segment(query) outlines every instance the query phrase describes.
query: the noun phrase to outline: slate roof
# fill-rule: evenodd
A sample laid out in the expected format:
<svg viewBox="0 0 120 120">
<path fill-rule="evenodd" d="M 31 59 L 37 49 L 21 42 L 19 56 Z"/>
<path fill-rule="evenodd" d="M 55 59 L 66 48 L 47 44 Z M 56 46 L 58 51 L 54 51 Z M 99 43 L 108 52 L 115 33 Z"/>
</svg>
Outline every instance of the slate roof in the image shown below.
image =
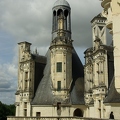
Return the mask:
<svg viewBox="0 0 120 120">
<path fill-rule="evenodd" d="M 35 95 L 37 88 L 40 82 L 43 77 L 43 71 L 45 67 L 46 63 L 46 59 L 48 59 L 44 56 L 43 56 L 36 54 L 31 54 L 32 56 L 33 61 L 34 60 L 35 71 L 34 76 L 34 95 Z"/>
<path fill-rule="evenodd" d="M 101 13 L 99 14 L 92 19 L 91 22 L 91 23 L 96 19 L 101 19 L 106 20 L 105 16 L 104 18 L 103 15 Z"/>
<path fill-rule="evenodd" d="M 105 103 L 120 103 L 120 94 L 116 91 L 115 86 L 115 82 L 114 77 L 109 88 L 109 90 L 108 94 L 105 99 L 104 102 Z"/>
<path fill-rule="evenodd" d="M 107 51 L 108 65 L 108 87 L 109 85 L 108 94 L 107 93 L 106 97 L 104 101 L 104 103 L 119 103 L 120 101 L 120 95 L 116 90 L 115 86 L 114 71 L 114 63 L 113 50 L 113 46 L 112 45 L 110 46 L 103 45 L 104 47 Z"/>
<path fill-rule="evenodd" d="M 75 50 L 73 50 L 72 57 L 72 73 L 73 81 L 71 87 L 71 100 L 72 104 L 84 104 L 84 69 L 82 64 Z"/>
<path fill-rule="evenodd" d="M 72 71 L 73 81 L 71 85 L 70 94 L 70 96 L 68 100 L 64 101 L 63 102 L 63 103 L 68 104 L 72 104 L 76 105 L 80 104 L 84 104 L 84 80 L 83 82 L 84 73 L 83 66 L 78 56 L 75 51 L 76 50 L 73 50 L 72 57 Z M 56 99 L 60 99 L 58 98 L 52 94 L 52 83 L 50 75 L 50 51 L 48 51 L 47 54 L 47 62 L 46 66 L 44 70 L 44 76 L 40 82 L 38 87 L 34 98 L 31 104 L 36 105 L 51 105 L 55 104 Z"/>
<path fill-rule="evenodd" d="M 46 58 L 47 57 L 36 54 L 30 54 L 32 55 L 32 59 L 36 62 L 37 62 L 41 63 L 46 64 Z"/>
</svg>

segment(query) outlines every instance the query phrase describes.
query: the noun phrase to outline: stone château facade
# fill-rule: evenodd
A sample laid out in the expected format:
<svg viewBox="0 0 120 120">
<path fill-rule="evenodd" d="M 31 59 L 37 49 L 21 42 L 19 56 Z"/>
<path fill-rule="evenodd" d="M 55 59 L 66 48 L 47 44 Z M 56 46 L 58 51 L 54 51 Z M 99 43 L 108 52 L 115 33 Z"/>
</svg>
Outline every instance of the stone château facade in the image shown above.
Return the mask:
<svg viewBox="0 0 120 120">
<path fill-rule="evenodd" d="M 113 111 L 115 118 L 118 119 L 120 118 L 120 97 L 119 66 L 120 68 L 119 60 L 120 56 L 119 54 L 120 44 L 119 46 L 120 31 L 119 24 L 118 26 L 120 16 L 119 14 L 120 4 L 120 0 L 103 0 L 101 5 L 105 8 L 103 14 L 99 14 L 91 20 L 93 37 L 92 39 L 93 47 L 89 48 L 84 52 L 85 56 L 85 65 L 83 66 L 75 50 L 73 45 L 73 41 L 71 37 L 71 9 L 69 3 L 65 0 L 57 0 L 53 7 L 52 40 L 49 49 L 45 57 L 38 54 L 37 50 L 33 54 L 30 50 L 31 43 L 25 42 L 19 43 L 19 56 L 18 79 L 18 86 L 16 94 L 16 120 L 18 116 L 19 117 L 47 117 L 45 116 L 53 117 L 57 116 L 66 117 L 64 116 L 71 117 L 76 116 L 81 117 L 104 118 L 108 119 L 111 111 Z M 106 25 L 110 30 L 113 35 L 113 42 L 110 46 L 106 44 Z"/>
</svg>

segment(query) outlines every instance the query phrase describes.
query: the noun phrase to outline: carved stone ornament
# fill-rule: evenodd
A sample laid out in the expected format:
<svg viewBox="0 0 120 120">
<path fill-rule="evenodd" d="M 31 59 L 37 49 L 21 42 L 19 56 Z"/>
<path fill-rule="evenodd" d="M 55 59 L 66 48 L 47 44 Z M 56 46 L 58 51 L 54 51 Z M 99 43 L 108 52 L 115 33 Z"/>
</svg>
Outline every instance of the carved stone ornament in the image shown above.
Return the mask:
<svg viewBox="0 0 120 120">
<path fill-rule="evenodd" d="M 120 6 L 120 0 L 117 0 L 117 2 Z"/>
<path fill-rule="evenodd" d="M 23 70 L 23 64 L 19 64 L 21 65 L 19 66 L 20 70 Z"/>
</svg>

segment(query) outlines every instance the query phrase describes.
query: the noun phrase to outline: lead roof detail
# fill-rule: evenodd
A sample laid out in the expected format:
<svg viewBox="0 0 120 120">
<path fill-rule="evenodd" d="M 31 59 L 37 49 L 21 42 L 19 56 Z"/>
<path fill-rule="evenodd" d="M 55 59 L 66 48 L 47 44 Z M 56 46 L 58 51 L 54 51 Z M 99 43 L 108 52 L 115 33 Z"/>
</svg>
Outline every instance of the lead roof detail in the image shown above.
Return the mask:
<svg viewBox="0 0 120 120">
<path fill-rule="evenodd" d="M 61 6 L 65 6 L 70 7 L 69 3 L 65 0 L 58 0 L 54 3 L 53 7 L 59 6 L 63 5 Z"/>
</svg>

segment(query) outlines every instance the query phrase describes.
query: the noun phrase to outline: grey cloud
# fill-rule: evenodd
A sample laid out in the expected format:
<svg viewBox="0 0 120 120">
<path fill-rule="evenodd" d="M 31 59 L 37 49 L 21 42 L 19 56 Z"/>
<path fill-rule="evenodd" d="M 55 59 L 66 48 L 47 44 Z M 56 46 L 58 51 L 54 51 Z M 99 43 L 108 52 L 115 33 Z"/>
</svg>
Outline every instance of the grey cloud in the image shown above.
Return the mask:
<svg viewBox="0 0 120 120">
<path fill-rule="evenodd" d="M 17 73 L 16 75 L 17 71 L 16 68 L 14 64 L 3 64 L 1 65 L 0 63 L 0 92 L 2 92 L 9 91 L 7 92 L 14 91 L 16 89 L 17 81 L 16 82 Z"/>
<path fill-rule="evenodd" d="M 32 43 L 32 51 L 37 48 L 38 48 L 39 55 L 40 54 L 44 55 L 47 51 L 48 48 L 50 44 L 51 38 L 52 18 L 52 7 L 54 3 L 57 0 L 5 0 L 1 0 L 0 3 L 0 31 L 4 30 L 6 32 L 12 36 L 16 43 L 22 41 L 27 41 Z M 72 15 L 71 17 L 72 21 L 72 37 L 74 41 L 74 45 L 77 52 L 80 57 L 81 60 L 84 61 L 84 56 L 83 52 L 87 47 L 91 46 L 92 40 L 92 35 L 91 26 L 90 22 L 92 18 L 101 12 L 101 8 L 100 3 L 98 0 L 66 0 L 70 3 Z M 13 62 L 9 61 L 8 64 L 0 65 L 0 76 L 2 76 L 2 78 L 0 78 L 0 82 L 4 80 L 4 84 L 0 84 L 3 87 L 0 87 L 0 100 L 4 101 L 4 102 L 10 104 L 8 103 L 14 102 L 14 94 L 17 84 L 17 66 L 18 56 L 16 52 L 17 51 L 17 47 L 15 47 L 13 59 Z M 13 96 L 12 98 L 9 96 Z"/>
<path fill-rule="evenodd" d="M 0 92 L 0 101 L 4 102 L 2 103 L 10 104 L 14 104 L 15 102 L 15 92 L 13 91 L 9 92 L 5 91 L 7 92 Z"/>
<path fill-rule="evenodd" d="M 37 0 L 31 1 L 33 0 L 25 0 L 27 1 L 21 0 L 5 0 L 3 1 L 2 1 L 0 6 L 1 8 L 0 9 L 2 11 L 1 20 L 0 18 L 1 27 L 12 34 L 18 42 L 19 41 L 23 41 L 25 40 L 31 42 L 35 45 L 40 46 L 47 46 L 50 44 L 51 38 L 52 15 L 52 7 L 54 3 L 57 0 L 53 0 L 52 2 L 48 0 L 40 0 L 42 1 Z M 90 43 L 87 39 L 91 39 L 91 32 L 90 23 L 91 18 L 98 14 L 100 11 L 100 3 L 95 0 L 86 0 L 88 1 L 82 0 L 76 0 L 74 1 L 72 0 L 67 1 L 69 2 L 72 9 L 72 23 L 73 39 L 76 40 L 75 43 L 75 45 L 84 46 L 88 47 Z M 93 4 L 94 2 L 94 6 L 93 8 Z M 2 8 L 1 6 L 5 6 L 3 7 Z"/>
<path fill-rule="evenodd" d="M 3 82 L 5 81 L 0 79 L 0 91 L 2 89 L 6 89 L 10 88 L 10 83 L 8 82 Z M 1 81 L 2 81 L 2 82 L 1 83 Z"/>
<path fill-rule="evenodd" d="M 15 89 L 11 88 L 13 89 L 9 88 L 9 89 L 4 88 L 0 88 L 0 92 L 10 92 L 14 91 L 15 94 L 16 89 L 14 88 Z"/>
<path fill-rule="evenodd" d="M 17 83 L 16 79 L 15 78 L 13 79 L 3 77 L 5 78 L 3 79 L 2 80 L 0 76 L 0 92 L 9 91 L 7 92 L 14 91 L 15 91 Z M 12 76 L 13 75 L 9 76 L 12 77 Z"/>
</svg>

